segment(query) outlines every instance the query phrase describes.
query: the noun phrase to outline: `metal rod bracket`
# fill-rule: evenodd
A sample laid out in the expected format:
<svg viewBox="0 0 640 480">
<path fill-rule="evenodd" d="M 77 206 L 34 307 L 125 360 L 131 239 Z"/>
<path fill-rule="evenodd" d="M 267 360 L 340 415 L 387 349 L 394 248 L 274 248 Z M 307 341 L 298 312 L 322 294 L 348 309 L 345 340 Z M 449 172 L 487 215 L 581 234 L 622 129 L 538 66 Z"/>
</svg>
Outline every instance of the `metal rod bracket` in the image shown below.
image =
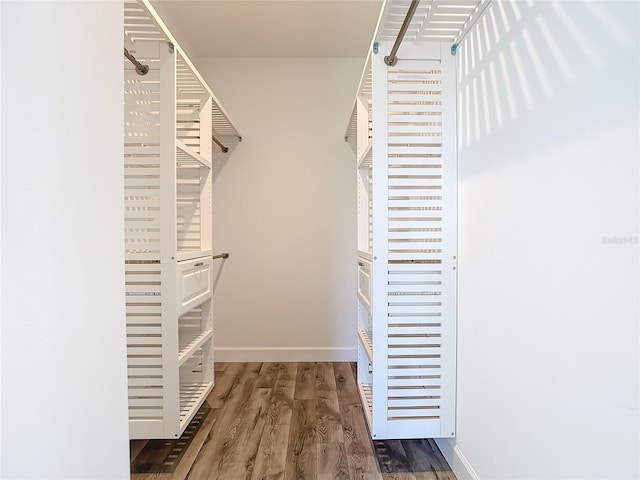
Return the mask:
<svg viewBox="0 0 640 480">
<path fill-rule="evenodd" d="M 127 59 L 135 66 L 136 73 L 140 75 L 145 75 L 147 74 L 149 70 L 149 66 L 141 64 L 127 49 L 128 48 L 124 48 L 124 54 Z"/>
<path fill-rule="evenodd" d="M 451 55 L 454 56 L 456 55 L 458 47 L 458 45 L 459 44 L 455 43 L 451 45 Z"/>
<path fill-rule="evenodd" d="M 384 59 L 384 63 L 389 66 L 394 66 L 396 65 L 398 60 L 397 56 L 393 55 L 394 56 L 385 56 Z"/>
</svg>

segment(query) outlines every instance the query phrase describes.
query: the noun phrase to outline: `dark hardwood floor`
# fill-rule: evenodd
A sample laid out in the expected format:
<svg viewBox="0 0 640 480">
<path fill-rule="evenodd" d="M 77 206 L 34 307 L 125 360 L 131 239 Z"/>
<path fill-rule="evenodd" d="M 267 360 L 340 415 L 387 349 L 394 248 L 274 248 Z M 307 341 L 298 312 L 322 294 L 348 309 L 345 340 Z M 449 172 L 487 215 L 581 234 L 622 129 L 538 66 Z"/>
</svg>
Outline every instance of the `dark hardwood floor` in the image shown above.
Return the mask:
<svg viewBox="0 0 640 480">
<path fill-rule="evenodd" d="M 135 440 L 131 442 L 132 480 L 276 480 L 384 479 L 389 480 L 452 480 L 456 478 L 432 440 L 399 440 L 371 442 L 365 421 L 355 379 L 354 365 L 349 363 L 216 363 L 216 385 L 196 417 L 180 440 Z"/>
</svg>

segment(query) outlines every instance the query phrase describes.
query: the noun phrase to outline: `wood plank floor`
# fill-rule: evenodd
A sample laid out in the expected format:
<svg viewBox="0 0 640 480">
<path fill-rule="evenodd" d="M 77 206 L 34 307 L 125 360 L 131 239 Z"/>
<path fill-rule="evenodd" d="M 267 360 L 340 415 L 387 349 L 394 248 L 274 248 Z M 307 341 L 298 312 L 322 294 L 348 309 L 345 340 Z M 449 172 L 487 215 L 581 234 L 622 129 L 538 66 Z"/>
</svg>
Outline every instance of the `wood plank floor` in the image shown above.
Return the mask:
<svg viewBox="0 0 640 480">
<path fill-rule="evenodd" d="M 400 440 L 371 442 L 356 385 L 354 363 L 218 363 L 216 367 L 216 384 L 203 407 L 211 409 L 199 416 L 199 423 L 186 440 L 150 441 L 136 440 L 131 442 L 132 471 L 146 473 L 132 473 L 131 480 L 328 480 L 332 479 L 391 480 L 456 480 L 433 440 Z M 170 468 L 171 458 L 177 460 Z"/>
</svg>

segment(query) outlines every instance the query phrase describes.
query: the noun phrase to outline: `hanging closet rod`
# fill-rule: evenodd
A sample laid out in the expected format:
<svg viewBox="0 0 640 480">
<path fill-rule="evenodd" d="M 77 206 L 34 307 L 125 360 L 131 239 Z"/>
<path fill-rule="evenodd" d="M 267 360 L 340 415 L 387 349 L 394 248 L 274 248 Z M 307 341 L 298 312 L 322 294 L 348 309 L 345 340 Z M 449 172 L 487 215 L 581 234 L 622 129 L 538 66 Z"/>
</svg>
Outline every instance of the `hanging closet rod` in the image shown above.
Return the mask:
<svg viewBox="0 0 640 480">
<path fill-rule="evenodd" d="M 224 146 L 216 137 L 212 135 L 212 139 L 221 149 L 223 153 L 227 153 L 229 150 L 229 148 Z"/>
<path fill-rule="evenodd" d="M 414 15 L 420 0 L 412 0 L 411 4 L 408 10 L 395 42 L 389 55 L 384 57 L 384 61 L 388 66 L 392 66 L 396 65 L 398 58 L 397 60 L 396 54 L 403 40 L 410 23 Z"/>
<path fill-rule="evenodd" d="M 223 254 L 214 255 L 213 254 L 212 259 L 219 259 L 217 258 L 227 259 L 229 257 L 229 253 L 221 253 Z"/>
<path fill-rule="evenodd" d="M 127 58 L 136 68 L 136 72 L 140 75 L 145 75 L 147 74 L 149 70 L 149 66 L 141 64 L 127 49 L 128 48 L 124 48 L 124 54 Z"/>
</svg>

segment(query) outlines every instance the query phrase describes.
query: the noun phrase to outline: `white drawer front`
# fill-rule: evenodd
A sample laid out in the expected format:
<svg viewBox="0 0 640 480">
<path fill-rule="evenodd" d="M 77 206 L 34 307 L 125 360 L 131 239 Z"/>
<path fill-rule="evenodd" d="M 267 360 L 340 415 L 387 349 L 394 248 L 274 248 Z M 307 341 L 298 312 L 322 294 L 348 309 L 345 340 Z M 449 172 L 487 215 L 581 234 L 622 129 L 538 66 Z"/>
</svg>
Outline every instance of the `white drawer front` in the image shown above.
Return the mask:
<svg viewBox="0 0 640 480">
<path fill-rule="evenodd" d="M 178 300 L 180 303 L 180 315 L 197 306 L 208 299 L 212 296 L 212 259 L 208 258 L 202 258 L 183 262 L 177 263 L 178 273 Z"/>
<path fill-rule="evenodd" d="M 358 295 L 363 304 L 370 313 L 371 310 L 371 262 L 362 258 L 358 258 Z"/>
</svg>

